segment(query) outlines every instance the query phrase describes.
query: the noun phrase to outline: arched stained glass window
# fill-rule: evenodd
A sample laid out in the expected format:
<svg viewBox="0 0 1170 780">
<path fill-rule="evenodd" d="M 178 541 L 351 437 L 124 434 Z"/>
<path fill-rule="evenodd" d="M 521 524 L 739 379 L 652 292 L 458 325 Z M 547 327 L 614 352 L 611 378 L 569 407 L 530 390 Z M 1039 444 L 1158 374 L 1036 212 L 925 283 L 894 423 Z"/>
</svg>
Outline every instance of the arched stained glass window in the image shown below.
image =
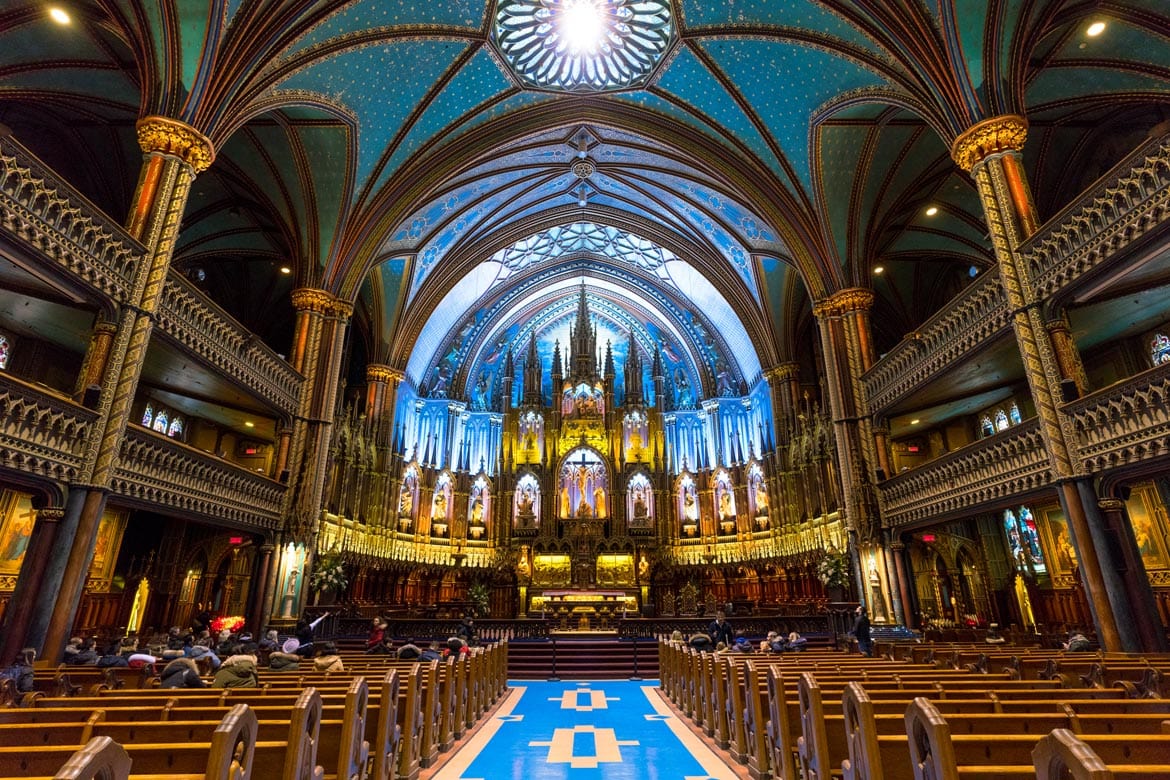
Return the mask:
<svg viewBox="0 0 1170 780">
<path fill-rule="evenodd" d="M 152 405 L 148 403 L 145 410 L 141 423 L 144 427 L 151 428 L 153 423 L 154 414 L 154 410 Z"/>
<path fill-rule="evenodd" d="M 182 418 L 177 415 L 171 421 L 167 431 L 167 435 L 172 438 L 182 438 L 184 425 Z"/>
<path fill-rule="evenodd" d="M 981 422 L 981 429 L 984 436 L 991 436 L 995 434 L 996 430 L 994 424 L 989 416 L 984 416 Z"/>
<path fill-rule="evenodd" d="M 1010 553 L 1017 569 L 1029 570 L 1039 574 L 1046 573 L 1045 561 L 1039 538 L 1037 524 L 1034 516 L 1028 507 L 1020 507 L 1018 512 L 1008 509 L 1003 511 L 1004 527 Z"/>
<path fill-rule="evenodd" d="M 0 370 L 6 370 L 11 356 L 12 347 L 11 342 L 5 334 L 0 333 Z"/>
<path fill-rule="evenodd" d="M 167 433 L 169 420 L 166 410 L 159 410 L 155 417 L 152 429 L 157 432 L 165 434 Z"/>
<path fill-rule="evenodd" d="M 1012 425 L 1017 425 L 1021 423 L 1022 419 L 1018 405 L 1013 402 L 1008 411 L 1009 418 Z"/>
<path fill-rule="evenodd" d="M 1001 431 L 1006 430 L 1009 426 L 1008 416 L 1004 410 L 1000 409 L 995 413 L 995 426 L 997 431 Z"/>
<path fill-rule="evenodd" d="M 1153 365 L 1157 366 L 1170 361 L 1170 338 L 1164 334 L 1160 333 L 1155 335 L 1151 344 L 1151 357 Z"/>
</svg>

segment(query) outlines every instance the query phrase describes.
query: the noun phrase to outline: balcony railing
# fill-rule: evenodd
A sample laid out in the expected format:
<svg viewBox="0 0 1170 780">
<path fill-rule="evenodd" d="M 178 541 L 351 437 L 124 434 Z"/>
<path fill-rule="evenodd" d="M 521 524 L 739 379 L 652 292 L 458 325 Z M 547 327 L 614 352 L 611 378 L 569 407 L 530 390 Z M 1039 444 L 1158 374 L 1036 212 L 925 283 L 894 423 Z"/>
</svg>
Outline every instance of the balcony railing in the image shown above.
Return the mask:
<svg viewBox="0 0 1170 780">
<path fill-rule="evenodd" d="M 941 457 L 919 468 L 897 475 L 879 485 L 885 525 L 897 527 L 928 520 L 936 520 L 981 508 L 991 503 L 1036 491 L 1052 484 L 1049 462 L 1037 419 L 1031 419 L 1008 430 L 978 441 Z"/>
<path fill-rule="evenodd" d="M 919 387 L 942 375 L 948 367 L 959 362 L 983 345 L 1008 331 L 1010 324 L 1008 305 L 997 272 L 991 271 L 966 288 L 941 311 L 925 322 L 920 329 L 905 338 L 872 367 L 863 377 L 871 411 L 878 413 L 890 407 Z"/>
<path fill-rule="evenodd" d="M 303 377 L 285 361 L 180 275 L 172 272 L 166 282 L 158 314 L 160 332 L 246 387 L 256 396 L 290 416 L 295 413 Z"/>
<path fill-rule="evenodd" d="M 1046 298 L 1138 243 L 1167 221 L 1170 203 L 1170 134 L 1152 139 L 1137 149 L 1079 197 L 1051 219 L 1020 248 L 1021 260 L 1027 264 L 1040 298 Z"/>
<path fill-rule="evenodd" d="M 114 301 L 125 301 L 132 290 L 135 270 L 146 250 L 118 224 L 71 187 L 11 137 L 0 137 L 0 230 L 22 245 L 32 249 L 49 262 L 102 295 Z"/>
<path fill-rule="evenodd" d="M 1087 474 L 1096 474 L 1112 468 L 1164 458 L 1170 453 L 1170 363 L 1166 363 L 1091 394 L 1066 406 L 1064 411 L 1073 418 L 1077 434 L 1077 443 L 1082 466 Z"/>
<path fill-rule="evenodd" d="M 248 470 L 155 432 L 131 424 L 124 438 L 118 466 L 111 487 L 113 494 L 159 510 L 171 509 L 175 514 L 193 519 L 226 523 L 253 530 L 274 530 L 280 526 L 281 503 L 286 487 L 262 474 Z"/>
<path fill-rule="evenodd" d="M 5 372 L 0 372 L 0 466 L 61 483 L 69 483 L 76 479 L 83 462 L 84 445 L 97 414 L 48 389 L 26 383 Z"/>
</svg>

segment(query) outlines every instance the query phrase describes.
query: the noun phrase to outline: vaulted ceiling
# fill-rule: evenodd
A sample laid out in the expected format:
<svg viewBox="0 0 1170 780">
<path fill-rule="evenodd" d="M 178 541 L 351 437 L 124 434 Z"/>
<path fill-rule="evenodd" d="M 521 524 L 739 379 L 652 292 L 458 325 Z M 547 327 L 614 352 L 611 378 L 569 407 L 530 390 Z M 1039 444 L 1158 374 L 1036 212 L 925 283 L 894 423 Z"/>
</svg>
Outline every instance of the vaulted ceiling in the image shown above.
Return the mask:
<svg viewBox="0 0 1170 780">
<path fill-rule="evenodd" d="M 530 0 L 394 2 L 379 0 L 103 0 L 56 4 L 72 16 L 71 24 L 54 24 L 45 3 L 13 0 L 0 9 L 0 121 L 101 208 L 118 217 L 127 211 L 140 162 L 132 125 L 141 115 L 162 114 L 189 122 L 218 145 L 217 162 L 195 182 L 174 262 L 228 311 L 281 352 L 289 346 L 292 287 L 321 287 L 356 302 L 353 359 L 411 366 L 417 382 L 452 348 L 460 349 L 463 382 L 475 381 L 473 364 L 531 320 L 552 324 L 583 281 L 598 312 L 610 310 L 613 332 L 633 331 L 643 349 L 671 348 L 696 381 L 710 384 L 720 360 L 748 383 L 770 365 L 811 355 L 810 301 L 850 286 L 875 290 L 874 334 L 880 352 L 899 340 L 994 261 L 977 197 L 947 153 L 953 137 L 984 117 L 1020 112 L 1031 122 L 1025 163 L 1044 219 L 1170 117 L 1170 7 L 1162 0 L 824 0 L 661 0 L 598 0 L 632 25 L 600 71 L 558 69 L 537 29 L 542 4 L 554 18 L 567 3 Z"/>
</svg>

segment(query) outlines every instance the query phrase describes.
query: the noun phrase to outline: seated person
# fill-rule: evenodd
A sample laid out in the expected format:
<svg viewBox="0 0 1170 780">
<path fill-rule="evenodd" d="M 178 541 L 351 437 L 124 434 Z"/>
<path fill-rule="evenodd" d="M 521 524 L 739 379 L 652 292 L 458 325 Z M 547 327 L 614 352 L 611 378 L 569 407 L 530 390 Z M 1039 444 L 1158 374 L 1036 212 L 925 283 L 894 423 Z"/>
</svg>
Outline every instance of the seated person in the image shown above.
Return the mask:
<svg viewBox="0 0 1170 780">
<path fill-rule="evenodd" d="M 991 623 L 989 626 L 988 632 L 984 640 L 986 644 L 1002 644 L 1006 642 L 1006 640 L 999 632 L 999 626 L 995 623 Z"/>
<path fill-rule="evenodd" d="M 731 652 L 742 653 L 750 653 L 754 652 L 754 648 L 748 639 L 740 634 L 730 648 Z"/>
<path fill-rule="evenodd" d="M 786 649 L 786 642 L 775 630 L 769 631 L 765 639 L 761 642 L 760 649 L 761 652 L 781 653 Z"/>
<path fill-rule="evenodd" d="M 185 657 L 177 657 L 164 667 L 160 677 L 160 688 L 204 688 L 206 684 L 201 677 L 194 661 Z"/>
<path fill-rule="evenodd" d="M 239 654 L 228 657 L 221 665 L 216 673 L 211 687 L 218 688 L 259 687 L 256 657 L 251 655 Z"/>
<path fill-rule="evenodd" d="M 318 643 L 315 649 L 314 666 L 315 670 L 321 672 L 339 672 L 344 671 L 344 665 L 342 659 L 337 653 L 337 649 L 333 642 L 326 642 Z"/>
<path fill-rule="evenodd" d="M 787 650 L 791 652 L 800 652 L 805 650 L 807 646 L 807 639 L 803 637 L 798 633 L 794 631 L 789 633 L 787 640 Z"/>
<path fill-rule="evenodd" d="M 258 650 L 274 651 L 278 649 L 280 645 L 278 637 L 278 632 L 274 629 L 270 629 L 258 643 Z"/>
<path fill-rule="evenodd" d="M 70 665 L 93 665 L 97 662 L 98 656 L 94 648 L 92 640 L 84 640 L 80 637 L 74 637 L 70 641 L 64 652 L 63 663 Z"/>
<path fill-rule="evenodd" d="M 433 640 L 429 645 L 427 649 L 422 651 L 418 660 L 425 661 L 440 660 L 443 656 L 441 645 L 438 640 Z"/>
<path fill-rule="evenodd" d="M 366 645 L 366 651 L 370 652 L 382 644 L 388 624 L 380 617 L 374 617 L 371 629 L 368 635 Z"/>
<path fill-rule="evenodd" d="M 1091 641 L 1078 629 L 1070 630 L 1068 640 L 1061 645 L 1063 649 L 1070 652 L 1087 652 L 1091 651 Z"/>
<path fill-rule="evenodd" d="M 273 650 L 269 655 L 269 668 L 274 671 L 298 671 L 301 657 L 297 652 L 299 648 L 299 641 L 295 638 L 290 638 L 277 650 Z"/>
<path fill-rule="evenodd" d="M 0 671 L 0 676 L 13 680 L 17 693 L 27 693 L 32 691 L 34 687 L 34 671 L 33 666 L 36 656 L 35 648 L 24 648 L 16 657 L 12 666 Z"/>
<path fill-rule="evenodd" d="M 422 654 L 422 650 L 411 641 L 399 647 L 396 653 L 397 658 L 404 660 L 419 660 Z"/>
<path fill-rule="evenodd" d="M 688 643 L 692 648 L 699 650 L 711 650 L 713 646 L 712 645 L 711 639 L 708 635 L 700 633 L 696 633 L 689 638 Z"/>
</svg>

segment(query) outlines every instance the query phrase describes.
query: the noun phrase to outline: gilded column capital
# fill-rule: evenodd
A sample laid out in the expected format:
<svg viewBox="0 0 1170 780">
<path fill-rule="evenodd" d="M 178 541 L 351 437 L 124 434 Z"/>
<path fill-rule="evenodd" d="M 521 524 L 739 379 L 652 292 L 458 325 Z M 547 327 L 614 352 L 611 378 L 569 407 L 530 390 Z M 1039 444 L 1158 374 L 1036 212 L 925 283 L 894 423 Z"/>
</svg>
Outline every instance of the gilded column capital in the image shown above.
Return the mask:
<svg viewBox="0 0 1170 780">
<path fill-rule="evenodd" d="M 780 363 L 773 367 L 764 370 L 764 375 L 766 380 L 770 383 L 787 380 L 797 376 L 799 373 L 799 363 L 794 361 Z"/>
<path fill-rule="evenodd" d="M 338 298 L 328 291 L 314 288 L 299 288 L 292 291 L 290 295 L 294 308 L 298 311 L 308 311 L 323 314 L 330 314 L 348 318 L 352 313 L 353 305 Z"/>
<path fill-rule="evenodd" d="M 979 122 L 962 133 L 956 138 L 951 147 L 951 156 L 959 167 L 968 172 L 990 155 L 1007 151 L 1022 151 L 1026 138 L 1028 123 L 1024 117 L 1016 115 L 1003 115 Z"/>
<path fill-rule="evenodd" d="M 215 148 L 208 138 L 184 122 L 160 116 L 149 116 L 137 121 L 136 128 L 138 141 L 144 152 L 173 155 L 192 167 L 195 173 L 199 173 L 209 168 L 215 158 Z"/>
<path fill-rule="evenodd" d="M 382 364 L 368 364 L 366 374 L 367 381 L 376 382 L 383 382 L 388 384 L 401 382 L 404 378 L 404 371 Z"/>
<path fill-rule="evenodd" d="M 816 317 L 821 318 L 841 315 L 852 312 L 869 311 L 872 307 L 874 300 L 874 295 L 872 291 L 864 288 L 846 288 L 816 302 L 813 307 L 813 312 Z"/>
<path fill-rule="evenodd" d="M 64 507 L 46 507 L 36 510 L 36 520 L 38 523 L 45 522 L 53 523 L 60 522 L 65 516 L 66 511 Z"/>
<path fill-rule="evenodd" d="M 1120 512 L 1125 509 L 1125 503 L 1123 500 L 1116 498 L 1099 498 L 1097 503 L 1099 508 L 1103 511 L 1108 512 Z"/>
</svg>

